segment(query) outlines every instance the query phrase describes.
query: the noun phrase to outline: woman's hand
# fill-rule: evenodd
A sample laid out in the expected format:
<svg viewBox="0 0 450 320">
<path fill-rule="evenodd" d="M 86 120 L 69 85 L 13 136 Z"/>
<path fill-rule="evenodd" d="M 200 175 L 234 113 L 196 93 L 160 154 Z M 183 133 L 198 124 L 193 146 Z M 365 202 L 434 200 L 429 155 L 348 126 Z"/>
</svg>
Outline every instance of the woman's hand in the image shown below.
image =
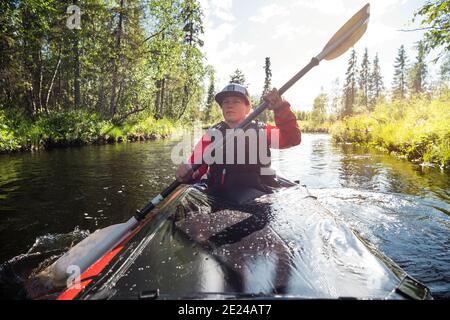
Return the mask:
<svg viewBox="0 0 450 320">
<path fill-rule="evenodd" d="M 284 105 L 284 101 L 282 98 L 279 94 L 277 89 L 275 88 L 274 88 L 262 98 L 269 104 L 268 109 L 274 110 L 279 108 Z"/>
</svg>

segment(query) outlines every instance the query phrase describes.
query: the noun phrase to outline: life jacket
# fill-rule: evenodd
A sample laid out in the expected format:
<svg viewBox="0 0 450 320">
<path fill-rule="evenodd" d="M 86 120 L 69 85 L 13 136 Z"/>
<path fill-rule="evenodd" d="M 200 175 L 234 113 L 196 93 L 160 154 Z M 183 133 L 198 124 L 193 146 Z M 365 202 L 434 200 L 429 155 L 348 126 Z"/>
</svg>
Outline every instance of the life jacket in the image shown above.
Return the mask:
<svg viewBox="0 0 450 320">
<path fill-rule="evenodd" d="M 223 157 L 221 163 L 215 163 L 209 164 L 209 168 L 207 176 L 208 191 L 212 194 L 226 197 L 232 194 L 236 194 L 236 190 L 255 189 L 267 193 L 271 193 L 273 188 L 278 186 L 275 180 L 275 173 L 267 174 L 270 170 L 270 150 L 267 142 L 266 125 L 257 121 L 253 121 L 244 129 L 244 133 L 248 133 L 248 130 L 255 130 L 257 138 L 256 149 L 254 145 L 255 141 L 251 141 L 253 145 L 251 147 L 249 138 L 245 135 L 245 148 L 237 143 L 238 138 L 234 137 L 234 162 L 227 164 L 227 145 L 230 141 L 225 144 L 222 155 Z M 223 121 L 213 126 L 212 130 L 219 130 L 222 137 L 225 137 L 227 129 L 231 128 Z M 211 133 L 211 143 L 214 143 L 214 135 Z M 242 161 L 242 152 L 245 152 L 245 161 Z M 261 159 L 260 155 L 267 155 L 265 159 Z M 263 168 L 267 170 L 261 174 Z M 253 153 L 256 152 L 256 159 Z"/>
</svg>

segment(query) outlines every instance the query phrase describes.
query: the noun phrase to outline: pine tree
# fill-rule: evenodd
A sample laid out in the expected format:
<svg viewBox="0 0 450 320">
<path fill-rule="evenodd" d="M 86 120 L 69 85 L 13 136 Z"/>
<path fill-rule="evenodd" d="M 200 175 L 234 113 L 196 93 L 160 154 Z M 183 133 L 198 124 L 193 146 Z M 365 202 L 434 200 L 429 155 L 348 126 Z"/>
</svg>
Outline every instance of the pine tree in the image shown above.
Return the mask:
<svg viewBox="0 0 450 320">
<path fill-rule="evenodd" d="M 260 103 L 264 102 L 263 101 L 262 97 L 263 97 L 272 90 L 272 85 L 271 83 L 272 75 L 270 57 L 266 57 L 265 60 L 264 70 L 265 72 L 265 77 L 263 91 L 261 96 Z M 267 111 L 261 114 L 261 115 L 257 118 L 263 122 L 267 122 L 269 120 L 269 116 Z"/>
<path fill-rule="evenodd" d="M 357 69 L 357 58 L 355 48 L 351 52 L 350 58 L 348 62 L 348 67 L 346 73 L 346 78 L 344 86 L 343 94 L 344 102 L 344 106 L 342 114 L 343 117 L 353 115 L 353 109 L 357 92 L 357 83 L 356 79 Z"/>
<path fill-rule="evenodd" d="M 270 57 L 266 57 L 265 60 L 265 64 L 264 68 L 265 74 L 264 86 L 263 88 L 262 97 L 268 93 L 272 88 L 271 79 L 272 79 L 272 75 L 271 66 Z"/>
<path fill-rule="evenodd" d="M 406 82 L 407 78 L 407 58 L 405 50 L 403 44 L 398 51 L 398 55 L 395 60 L 394 69 L 394 77 L 392 87 L 393 99 L 403 99 L 406 97 L 407 89 Z"/>
<path fill-rule="evenodd" d="M 384 89 L 383 81 L 380 68 L 379 63 L 378 53 L 376 53 L 373 63 L 372 71 L 370 77 L 370 93 L 369 110 L 372 111 L 376 102 L 381 96 L 382 92 Z"/>
<path fill-rule="evenodd" d="M 214 107 L 215 95 L 215 77 L 214 70 L 211 66 L 208 71 L 209 79 L 209 83 L 207 97 L 205 108 L 205 121 L 208 122 L 212 119 L 211 118 L 212 108 Z"/>
<path fill-rule="evenodd" d="M 244 75 L 240 69 L 236 69 L 234 73 L 230 77 L 230 83 L 234 83 L 239 84 L 245 86 L 246 86 L 246 80 Z"/>
<path fill-rule="evenodd" d="M 183 93 L 180 110 L 178 110 L 178 118 L 182 116 L 187 108 L 193 93 L 198 92 L 205 73 L 202 62 L 203 58 L 203 55 L 200 50 L 204 43 L 200 38 L 204 32 L 202 18 L 203 14 L 199 2 L 196 0 L 184 0 L 181 4 L 181 17 L 183 26 L 184 38 L 182 66 L 185 76 L 183 89 Z M 198 105 L 192 105 L 196 107 Z"/>
<path fill-rule="evenodd" d="M 409 84 L 411 92 L 417 94 L 421 93 L 425 91 L 426 81 L 427 73 L 428 75 L 427 66 L 425 60 L 426 53 L 425 48 L 422 41 L 419 41 L 417 47 L 418 52 L 415 63 L 412 67 L 409 74 L 410 78 Z"/>
<path fill-rule="evenodd" d="M 361 67 L 359 71 L 359 74 L 358 81 L 361 97 L 360 104 L 364 106 L 365 106 L 366 109 L 369 109 L 369 95 L 370 67 L 370 63 L 368 54 L 368 50 L 366 47 L 364 53 L 362 60 Z"/>
</svg>

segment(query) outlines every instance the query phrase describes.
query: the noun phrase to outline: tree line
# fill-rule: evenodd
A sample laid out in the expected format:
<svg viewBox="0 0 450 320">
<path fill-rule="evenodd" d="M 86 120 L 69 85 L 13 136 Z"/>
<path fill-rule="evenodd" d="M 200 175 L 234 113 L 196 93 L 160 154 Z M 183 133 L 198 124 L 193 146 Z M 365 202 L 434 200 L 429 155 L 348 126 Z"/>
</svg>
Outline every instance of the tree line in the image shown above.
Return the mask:
<svg viewBox="0 0 450 320">
<path fill-rule="evenodd" d="M 121 122 L 133 113 L 144 112 L 158 119 L 163 117 L 178 119 L 185 116 L 194 118 L 203 97 L 203 82 L 206 71 L 202 54 L 203 15 L 199 2 L 195 0 L 5 0 L 0 2 L 0 108 L 34 119 L 42 115 L 73 110 L 83 110 L 97 114 L 104 119 Z M 79 26 L 74 28 L 69 27 L 77 18 L 69 19 L 78 13 L 67 8 L 79 8 Z"/>
<path fill-rule="evenodd" d="M 322 122 L 327 118 L 326 112 L 331 114 L 331 119 L 342 118 L 363 112 L 372 112 L 378 102 L 401 100 L 420 95 L 425 95 L 430 97 L 444 87 L 448 89 L 448 82 L 450 78 L 450 35 L 448 31 L 450 27 L 450 0 L 439 0 L 435 1 L 428 1 L 414 13 L 413 21 L 420 19 L 421 27 L 413 30 L 405 30 L 405 32 L 416 32 L 420 30 L 425 30 L 423 38 L 415 44 L 415 55 L 411 61 L 403 44 L 399 48 L 393 64 L 394 70 L 392 84 L 385 84 L 381 72 L 378 51 L 370 61 L 368 49 L 363 50 L 361 63 L 358 63 L 358 54 L 355 49 L 351 50 L 342 89 L 338 89 L 339 85 L 339 78 L 334 81 L 332 92 L 328 94 L 322 91 L 314 101 L 313 110 L 310 114 L 306 113 L 298 116 Z M 438 49 L 437 57 L 430 62 L 436 64 L 440 59 L 441 63 L 438 79 L 431 79 L 429 72 L 429 67 L 426 61 L 427 56 L 434 49 Z"/>
<path fill-rule="evenodd" d="M 206 64 L 202 51 L 203 15 L 199 0 L 5 0 L 0 2 L 0 108 L 33 119 L 56 112 L 65 112 L 73 110 L 83 110 L 119 124 L 132 114 L 144 113 L 157 119 L 164 117 L 172 119 L 202 119 L 208 122 L 221 116 L 213 99 L 216 92 L 214 69 Z M 449 0 L 427 1 L 414 15 L 414 19 L 421 18 L 421 23 L 426 32 L 422 41 L 417 44 L 417 53 L 410 65 L 405 48 L 400 47 L 394 63 L 394 81 L 388 90 L 380 70 L 378 53 L 370 60 L 368 49 L 364 50 L 360 64 L 355 50 L 351 51 L 343 88 L 336 79 L 331 93 L 321 92 L 314 101 L 313 112 L 297 114 L 300 118 L 311 117 L 320 122 L 326 118 L 327 108 L 340 118 L 365 110 L 372 111 L 378 100 L 387 98 L 402 99 L 415 94 L 429 93 L 432 88 L 425 59 L 430 50 L 437 47 L 443 47 L 441 75 L 442 79 L 448 78 L 450 66 L 448 53 L 450 48 L 448 12 L 450 8 Z M 271 89 L 272 70 L 268 56 L 263 63 L 265 78 L 261 94 L 252 96 L 252 104 L 256 105 L 261 101 L 261 97 Z M 79 28 L 69 28 L 74 11 L 67 10 L 75 5 L 79 9 Z M 245 84 L 245 75 L 238 69 L 229 77 L 231 81 Z M 270 120 L 271 113 L 262 113 L 262 120 Z M 206 92 L 203 87 L 204 79 L 209 83 Z"/>
<path fill-rule="evenodd" d="M 331 111 L 341 118 L 362 112 L 372 112 L 378 102 L 386 101 L 386 99 L 395 100 L 400 100 L 419 95 L 426 95 L 430 97 L 439 87 L 447 83 L 449 74 L 450 58 L 449 54 L 443 56 L 443 62 L 441 66 L 437 81 L 431 78 L 429 74 L 429 67 L 426 61 L 426 50 L 423 41 L 419 41 L 416 46 L 416 54 L 411 64 L 403 44 L 399 48 L 393 64 L 394 69 L 392 82 L 389 88 L 385 85 L 380 68 L 378 52 L 370 62 L 368 49 L 365 47 L 362 57 L 361 63 L 358 65 L 358 55 L 355 49 L 351 51 L 345 76 L 345 81 L 341 92 L 330 94 L 334 101 L 330 103 L 332 106 Z M 320 101 L 315 101 L 314 106 L 314 110 L 318 109 L 325 110 L 324 104 L 329 103 L 327 94 L 321 93 L 318 97 Z"/>
</svg>

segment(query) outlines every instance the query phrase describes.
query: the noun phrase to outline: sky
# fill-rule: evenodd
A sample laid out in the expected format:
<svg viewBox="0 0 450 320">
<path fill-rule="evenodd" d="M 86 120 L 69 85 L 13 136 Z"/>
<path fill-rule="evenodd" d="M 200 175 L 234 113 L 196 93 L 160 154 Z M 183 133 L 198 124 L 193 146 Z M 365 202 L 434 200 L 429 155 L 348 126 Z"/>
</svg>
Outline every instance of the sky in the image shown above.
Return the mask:
<svg viewBox="0 0 450 320">
<path fill-rule="evenodd" d="M 242 70 L 246 78 L 250 95 L 261 95 L 265 76 L 263 67 L 266 56 L 271 58 L 272 85 L 279 88 L 309 62 L 311 58 L 319 54 L 323 47 L 337 30 L 368 1 L 351 0 L 200 0 L 204 15 L 204 47 L 207 63 L 214 67 L 216 74 L 216 90 L 221 90 L 228 82 L 232 73 L 238 68 Z M 410 62 L 414 61 L 416 54 L 415 43 L 422 38 L 423 31 L 405 32 L 400 29 L 413 29 L 419 27 L 418 22 L 412 23 L 414 12 L 424 4 L 426 0 L 378 0 L 369 2 L 371 15 L 367 31 L 355 46 L 358 56 L 358 65 L 360 65 L 364 48 L 368 48 L 370 61 L 378 53 L 385 86 L 391 88 L 394 61 L 399 47 L 404 44 Z M 310 110 L 314 99 L 321 91 L 332 92 L 333 84 L 339 77 L 339 89 L 343 86 L 350 50 L 337 59 L 330 61 L 323 61 L 295 84 L 284 96 L 295 110 Z M 432 75 L 438 70 L 438 65 L 429 69 Z M 431 53 L 429 61 L 436 56 Z"/>
</svg>

